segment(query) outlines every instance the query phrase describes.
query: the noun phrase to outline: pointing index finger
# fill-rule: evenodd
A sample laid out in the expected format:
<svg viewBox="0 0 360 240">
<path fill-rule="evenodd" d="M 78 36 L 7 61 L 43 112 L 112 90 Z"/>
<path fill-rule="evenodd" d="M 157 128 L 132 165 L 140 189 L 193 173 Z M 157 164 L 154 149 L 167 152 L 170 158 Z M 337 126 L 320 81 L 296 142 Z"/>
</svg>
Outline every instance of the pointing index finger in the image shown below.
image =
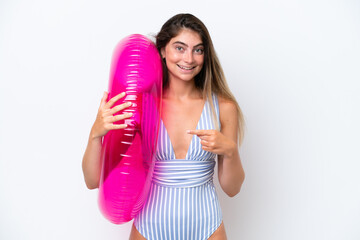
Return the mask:
<svg viewBox="0 0 360 240">
<path fill-rule="evenodd" d="M 187 130 L 187 133 L 189 134 L 198 135 L 196 136 L 210 135 L 209 130 Z"/>
</svg>

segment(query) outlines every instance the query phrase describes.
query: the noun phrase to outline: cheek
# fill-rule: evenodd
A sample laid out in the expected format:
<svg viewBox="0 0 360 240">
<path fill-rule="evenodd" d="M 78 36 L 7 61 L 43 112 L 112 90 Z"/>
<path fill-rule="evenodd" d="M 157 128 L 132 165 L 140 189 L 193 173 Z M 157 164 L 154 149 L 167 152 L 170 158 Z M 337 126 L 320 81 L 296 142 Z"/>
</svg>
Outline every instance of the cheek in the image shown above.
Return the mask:
<svg viewBox="0 0 360 240">
<path fill-rule="evenodd" d="M 203 65 L 204 61 L 204 55 L 200 55 L 197 57 L 197 61 L 199 65 Z"/>
<path fill-rule="evenodd" d="M 171 61 L 179 61 L 181 59 L 181 55 L 180 54 L 176 52 L 171 51 L 167 53 L 167 59 L 169 59 Z"/>
<path fill-rule="evenodd" d="M 178 61 L 176 57 L 175 56 L 171 56 L 168 55 L 167 59 L 166 57 L 166 65 L 168 69 L 173 69 L 175 68 Z"/>
</svg>

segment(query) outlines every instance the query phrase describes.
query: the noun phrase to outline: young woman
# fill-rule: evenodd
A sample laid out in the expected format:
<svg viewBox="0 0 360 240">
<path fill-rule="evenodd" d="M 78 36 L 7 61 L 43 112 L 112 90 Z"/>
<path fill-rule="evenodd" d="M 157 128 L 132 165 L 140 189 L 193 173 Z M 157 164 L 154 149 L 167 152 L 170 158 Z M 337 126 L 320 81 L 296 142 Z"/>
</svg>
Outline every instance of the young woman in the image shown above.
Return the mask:
<svg viewBox="0 0 360 240">
<path fill-rule="evenodd" d="M 212 180 L 216 155 L 218 159 L 218 176 L 221 187 L 226 194 L 232 197 L 239 192 L 245 176 L 238 150 L 238 145 L 242 142 L 244 121 L 241 111 L 235 99 L 228 88 L 220 63 L 216 55 L 208 30 L 200 20 L 191 14 L 178 14 L 167 21 L 162 27 L 156 38 L 156 44 L 164 63 L 164 76 L 162 110 L 154 175 L 148 199 L 144 206 L 135 219 L 129 239 L 162 239 L 166 240 L 175 239 L 197 240 L 202 239 L 226 239 L 226 235 L 220 206 Z M 109 130 L 124 128 L 127 125 L 116 125 L 112 123 L 131 116 L 124 114 L 114 117 L 113 114 L 130 106 L 126 103 L 117 107 L 112 107 L 114 103 L 125 95 L 120 94 L 106 102 L 107 94 L 105 93 L 101 102 L 97 117 L 90 134 L 88 145 L 83 158 L 83 169 L 86 183 L 89 189 L 97 188 L 99 184 L 101 164 L 100 160 L 101 144 L 101 139 Z"/>
</svg>

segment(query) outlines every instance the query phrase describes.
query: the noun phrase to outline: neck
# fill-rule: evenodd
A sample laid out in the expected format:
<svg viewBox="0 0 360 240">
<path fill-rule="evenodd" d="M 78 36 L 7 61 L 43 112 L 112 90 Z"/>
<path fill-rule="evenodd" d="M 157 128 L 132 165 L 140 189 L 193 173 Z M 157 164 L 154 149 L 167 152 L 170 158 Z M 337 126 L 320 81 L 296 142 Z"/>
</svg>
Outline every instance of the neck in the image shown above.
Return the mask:
<svg viewBox="0 0 360 240">
<path fill-rule="evenodd" d="M 168 87 L 164 90 L 163 97 L 166 99 L 173 99 L 180 100 L 188 98 L 202 98 L 202 93 L 197 88 L 196 90 L 194 79 L 190 81 L 181 81 L 183 80 L 178 81 L 170 79 L 169 78 L 169 83 Z"/>
</svg>

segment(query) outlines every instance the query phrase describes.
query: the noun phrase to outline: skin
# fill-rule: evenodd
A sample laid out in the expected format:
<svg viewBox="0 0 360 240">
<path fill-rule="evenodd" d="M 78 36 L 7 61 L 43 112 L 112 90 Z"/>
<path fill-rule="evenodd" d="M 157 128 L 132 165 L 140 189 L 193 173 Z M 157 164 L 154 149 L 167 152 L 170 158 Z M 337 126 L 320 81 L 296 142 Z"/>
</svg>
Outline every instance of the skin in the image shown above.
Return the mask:
<svg viewBox="0 0 360 240">
<path fill-rule="evenodd" d="M 203 66 L 204 60 L 203 48 L 201 39 L 198 33 L 188 29 L 183 29 L 177 36 L 172 39 L 161 52 L 162 57 L 166 59 L 166 62 L 169 73 L 169 84 L 168 88 L 164 89 L 163 98 L 162 119 L 167 130 L 177 159 L 184 159 L 188 150 L 192 136 L 196 135 L 201 139 L 202 149 L 218 154 L 218 174 L 220 184 L 225 193 L 231 197 L 235 196 L 239 192 L 245 176 L 237 146 L 237 110 L 235 104 L 220 97 L 219 98 L 219 103 L 221 131 L 213 130 L 195 130 L 205 102 L 200 91 L 195 88 L 194 77 L 199 73 Z M 90 134 L 88 145 L 83 158 L 83 169 L 86 185 L 91 189 L 97 188 L 99 184 L 101 164 L 100 160 L 101 146 L 101 137 L 105 135 L 110 129 L 117 129 L 124 128 L 127 126 L 121 125 L 114 125 L 113 122 L 130 117 L 122 114 L 115 118 L 112 115 L 117 112 L 121 111 L 127 107 L 126 105 L 112 108 L 115 102 L 123 96 L 119 95 L 106 102 L 107 94 L 105 93 L 100 105 L 97 117 Z M 212 240 L 220 240 L 227 239 L 223 222 L 209 239 Z M 133 225 L 130 235 L 130 240 L 145 239 Z"/>
</svg>

